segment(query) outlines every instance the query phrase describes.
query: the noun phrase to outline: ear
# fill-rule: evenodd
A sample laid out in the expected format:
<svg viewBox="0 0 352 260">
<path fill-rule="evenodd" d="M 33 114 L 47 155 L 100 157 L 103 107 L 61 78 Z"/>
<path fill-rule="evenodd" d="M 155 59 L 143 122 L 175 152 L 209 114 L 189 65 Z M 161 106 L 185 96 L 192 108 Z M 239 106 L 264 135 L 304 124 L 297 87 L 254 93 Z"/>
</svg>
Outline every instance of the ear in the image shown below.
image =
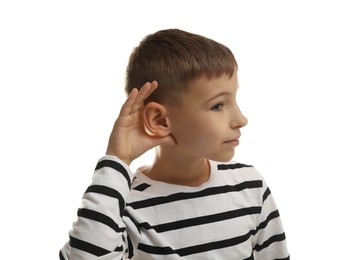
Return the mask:
<svg viewBox="0 0 352 260">
<path fill-rule="evenodd" d="M 145 105 L 145 106 L 143 110 L 143 114 L 144 126 L 146 133 L 151 136 L 161 137 L 165 137 L 169 135 L 171 131 L 169 118 L 167 116 L 167 111 L 166 107 L 158 103 L 154 102 L 150 102 Z"/>
</svg>

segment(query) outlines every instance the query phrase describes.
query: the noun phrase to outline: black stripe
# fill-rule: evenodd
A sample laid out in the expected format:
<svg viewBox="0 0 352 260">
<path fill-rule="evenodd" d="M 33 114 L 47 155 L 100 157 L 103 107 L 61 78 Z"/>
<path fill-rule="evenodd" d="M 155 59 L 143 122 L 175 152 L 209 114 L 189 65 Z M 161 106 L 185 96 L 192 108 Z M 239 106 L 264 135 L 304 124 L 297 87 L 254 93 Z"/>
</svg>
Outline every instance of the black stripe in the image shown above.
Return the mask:
<svg viewBox="0 0 352 260">
<path fill-rule="evenodd" d="M 170 247 L 160 247 L 152 246 L 141 243 L 138 244 L 138 249 L 144 252 L 149 254 L 164 255 L 176 254 L 175 250 L 174 250 Z"/>
<path fill-rule="evenodd" d="M 197 198 L 231 192 L 236 192 L 241 191 L 245 189 L 258 188 L 262 187 L 262 180 L 256 180 L 254 181 L 248 181 L 235 185 L 230 185 L 215 187 L 208 188 L 198 192 L 188 193 L 178 193 L 163 197 L 157 197 L 145 200 L 133 202 L 127 205 L 135 209 L 144 208 L 153 206 L 163 204 L 169 203 L 177 201 L 190 199 Z"/>
<path fill-rule="evenodd" d="M 110 188 L 106 186 L 100 185 L 93 185 L 88 187 L 85 193 L 93 192 L 94 193 L 103 194 L 117 199 L 119 204 L 120 216 L 122 217 L 123 212 L 125 208 L 125 201 L 123 197 L 117 190 Z"/>
<path fill-rule="evenodd" d="M 132 242 L 128 235 L 127 234 L 128 247 L 128 251 L 129 253 L 128 258 L 130 259 L 132 258 L 134 254 L 133 253 L 134 250 Z"/>
<path fill-rule="evenodd" d="M 184 256 L 192 254 L 204 252 L 223 248 L 234 246 L 244 242 L 248 240 L 251 236 L 255 234 L 255 230 L 250 230 L 247 234 L 233 238 L 220 241 L 212 242 L 200 245 L 188 247 L 189 248 L 179 249 L 175 251 L 177 251 L 179 255 Z"/>
<path fill-rule="evenodd" d="M 219 169 L 217 170 L 225 170 L 234 169 L 238 169 L 246 167 L 252 167 L 254 166 L 238 163 L 234 163 L 236 164 L 218 164 L 217 168 Z"/>
<path fill-rule="evenodd" d="M 87 252 L 96 256 L 102 256 L 107 254 L 111 252 L 110 251 L 87 242 L 83 241 L 79 239 L 73 238 L 75 237 L 70 236 L 70 240 L 69 245 L 74 248 Z"/>
<path fill-rule="evenodd" d="M 177 254 L 180 256 L 185 256 L 209 251 L 229 247 L 234 246 L 244 242 L 248 240 L 251 236 L 255 234 L 255 230 L 250 230 L 247 234 L 233 238 L 224 240 L 207 243 L 188 247 L 174 250 L 170 247 L 160 247 L 152 246 L 140 243 L 138 246 L 138 249 L 145 252 L 150 254 L 161 255 Z"/>
<path fill-rule="evenodd" d="M 134 188 L 134 190 L 143 191 L 149 187 L 152 186 L 146 183 L 143 183 L 139 185 Z"/>
<path fill-rule="evenodd" d="M 261 207 L 249 207 L 247 208 L 243 208 L 231 211 L 221 213 L 205 216 L 187 219 L 168 223 L 152 226 L 145 222 L 140 224 L 139 227 L 142 227 L 146 229 L 153 229 L 160 233 L 172 230 L 182 229 L 183 228 L 200 225 L 217 222 L 235 218 L 247 215 L 257 214 L 261 212 Z"/>
<path fill-rule="evenodd" d="M 95 169 L 96 170 L 98 170 L 104 167 L 109 167 L 117 171 L 123 175 L 127 181 L 130 188 L 131 184 L 131 181 L 127 170 L 119 163 L 115 161 L 109 160 L 103 160 L 99 162 L 98 163 Z"/>
<path fill-rule="evenodd" d="M 125 227 L 121 228 L 117 225 L 115 221 L 109 217 L 99 212 L 88 209 L 82 208 L 80 210 L 79 208 L 77 214 L 80 218 L 81 217 L 93 220 L 99 222 L 108 226 L 118 233 L 124 232 L 125 231 Z"/>
<path fill-rule="evenodd" d="M 59 256 L 60 260 L 66 260 L 63 255 L 60 249 Z"/>
<path fill-rule="evenodd" d="M 121 245 L 119 246 L 118 246 L 113 250 L 116 252 L 122 252 L 123 250 L 123 246 Z"/>
<path fill-rule="evenodd" d="M 264 202 L 271 193 L 270 189 L 269 188 L 268 186 L 267 188 L 263 195 L 263 204 Z"/>
<path fill-rule="evenodd" d="M 271 220 L 280 216 L 279 213 L 279 212 L 280 211 L 276 210 L 272 212 L 268 215 L 268 216 L 265 221 L 264 221 L 258 225 L 257 230 L 258 232 L 261 229 L 265 228 L 267 225 Z"/>
<path fill-rule="evenodd" d="M 286 233 L 282 233 L 282 234 L 275 235 L 271 237 L 262 244 L 260 245 L 257 244 L 254 248 L 254 250 L 259 251 L 263 250 L 265 248 L 269 247 L 272 243 L 277 242 L 284 241 L 286 239 L 285 234 Z"/>
</svg>

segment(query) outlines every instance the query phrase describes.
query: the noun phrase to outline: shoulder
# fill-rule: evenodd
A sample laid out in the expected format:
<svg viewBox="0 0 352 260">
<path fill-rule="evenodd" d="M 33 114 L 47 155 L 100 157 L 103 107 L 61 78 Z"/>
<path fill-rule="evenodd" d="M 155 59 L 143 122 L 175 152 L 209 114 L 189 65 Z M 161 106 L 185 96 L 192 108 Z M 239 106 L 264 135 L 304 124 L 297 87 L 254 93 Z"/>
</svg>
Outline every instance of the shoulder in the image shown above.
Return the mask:
<svg viewBox="0 0 352 260">
<path fill-rule="evenodd" d="M 238 177 L 249 178 L 247 179 L 253 178 L 262 179 L 262 175 L 260 173 L 254 166 L 250 164 L 247 164 L 241 163 L 233 160 L 225 163 L 212 161 L 210 162 L 213 168 L 215 168 L 218 173 L 225 175 L 232 175 Z"/>
<path fill-rule="evenodd" d="M 260 189 L 264 187 L 265 183 L 263 177 L 259 171 L 252 165 L 238 162 L 233 160 L 225 163 L 221 162 L 210 161 L 211 166 L 213 173 L 213 178 L 217 180 L 217 182 L 221 182 L 226 185 L 238 185 L 238 184 L 246 186 L 249 185 Z"/>
</svg>

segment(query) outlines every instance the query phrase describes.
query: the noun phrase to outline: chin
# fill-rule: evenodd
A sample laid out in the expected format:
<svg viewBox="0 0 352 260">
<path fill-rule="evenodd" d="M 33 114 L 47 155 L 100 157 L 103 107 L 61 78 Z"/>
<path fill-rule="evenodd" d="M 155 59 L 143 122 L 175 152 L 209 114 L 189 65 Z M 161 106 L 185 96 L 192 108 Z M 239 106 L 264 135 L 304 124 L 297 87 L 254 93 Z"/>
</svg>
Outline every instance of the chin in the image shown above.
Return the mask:
<svg viewBox="0 0 352 260">
<path fill-rule="evenodd" d="M 213 161 L 224 162 L 222 163 L 228 162 L 232 160 L 235 154 L 234 151 L 233 153 L 223 154 L 211 156 L 206 159 L 208 159 Z"/>
</svg>

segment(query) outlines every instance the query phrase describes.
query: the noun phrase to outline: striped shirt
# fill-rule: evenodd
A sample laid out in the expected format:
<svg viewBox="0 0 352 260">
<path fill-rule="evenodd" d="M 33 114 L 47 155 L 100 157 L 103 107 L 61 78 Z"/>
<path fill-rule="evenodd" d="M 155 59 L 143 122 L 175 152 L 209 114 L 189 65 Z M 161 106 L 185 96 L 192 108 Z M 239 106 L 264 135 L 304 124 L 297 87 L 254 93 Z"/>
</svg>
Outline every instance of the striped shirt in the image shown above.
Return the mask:
<svg viewBox="0 0 352 260">
<path fill-rule="evenodd" d="M 117 158 L 112 156 L 104 156 L 97 165 L 92 182 L 83 196 L 82 206 L 78 210 L 78 218 L 69 234 L 69 240 L 60 252 L 60 259 L 72 260 L 85 259 L 112 259 L 163 259 L 167 260 L 186 259 L 258 259 L 262 260 L 289 259 L 285 237 L 278 211 L 270 191 L 262 177 L 254 167 L 232 161 L 226 164 L 210 161 L 211 174 L 208 181 L 197 187 L 175 185 L 152 180 L 138 171 L 133 175 L 129 167 Z"/>
</svg>

